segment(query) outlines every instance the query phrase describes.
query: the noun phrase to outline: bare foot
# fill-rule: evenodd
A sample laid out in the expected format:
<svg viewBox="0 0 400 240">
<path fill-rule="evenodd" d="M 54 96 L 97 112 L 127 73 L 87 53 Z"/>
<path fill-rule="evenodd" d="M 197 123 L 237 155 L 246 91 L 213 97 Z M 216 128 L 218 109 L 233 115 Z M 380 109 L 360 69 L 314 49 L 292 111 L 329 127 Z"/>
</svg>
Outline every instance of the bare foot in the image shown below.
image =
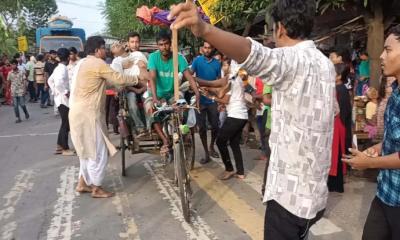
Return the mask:
<svg viewBox="0 0 400 240">
<path fill-rule="evenodd" d="M 231 178 L 235 175 L 235 172 L 234 171 L 230 172 L 228 171 L 226 171 L 221 175 L 220 180 L 227 180 Z"/>
<path fill-rule="evenodd" d="M 92 188 L 88 186 L 77 186 L 76 188 L 76 192 L 83 193 L 90 193 L 92 192 Z"/>
<path fill-rule="evenodd" d="M 94 198 L 109 198 L 114 196 L 114 193 L 103 190 L 101 187 L 93 187 L 92 194 L 90 195 Z"/>
<path fill-rule="evenodd" d="M 243 175 L 235 174 L 235 177 L 241 180 L 244 180 L 245 179 L 245 175 Z"/>
</svg>

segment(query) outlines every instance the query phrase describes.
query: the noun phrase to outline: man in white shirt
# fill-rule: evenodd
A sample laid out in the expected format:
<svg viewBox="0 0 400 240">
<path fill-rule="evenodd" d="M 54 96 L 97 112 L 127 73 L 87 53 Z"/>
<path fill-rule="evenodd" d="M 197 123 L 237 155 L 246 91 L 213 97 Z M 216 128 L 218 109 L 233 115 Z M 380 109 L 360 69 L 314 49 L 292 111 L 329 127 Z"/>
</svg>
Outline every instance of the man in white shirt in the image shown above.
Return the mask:
<svg viewBox="0 0 400 240">
<path fill-rule="evenodd" d="M 75 68 L 78 63 L 78 52 L 76 48 L 74 47 L 70 47 L 69 50 L 70 53 L 69 58 L 69 62 L 67 66 L 69 81 L 69 86 L 72 86 L 72 79 L 73 73 Z"/>
<path fill-rule="evenodd" d="M 276 0 L 271 9 L 271 14 L 273 22 L 273 34 L 277 47 L 273 49 L 267 48 L 256 42 L 219 29 L 202 21 L 198 14 L 196 5 L 191 1 L 174 6 L 171 10 L 169 18 L 178 17 L 171 27 L 177 29 L 184 27 L 189 28 L 195 35 L 204 39 L 229 58 L 236 60 L 251 75 L 259 76 L 267 84 L 273 86 L 272 123 L 270 140 L 271 154 L 264 200 L 267 204 L 265 220 L 264 238 L 276 240 L 287 239 L 306 239 L 310 227 L 322 217 L 327 201 L 328 193 L 327 182 L 331 161 L 331 146 L 332 142 L 335 94 L 335 70 L 332 63 L 317 49 L 313 41 L 307 40 L 312 31 L 315 12 L 315 1 L 309 0 Z"/>
<path fill-rule="evenodd" d="M 32 57 L 29 57 L 29 61 L 26 65 L 27 72 L 28 76 L 28 91 L 30 95 L 30 99 L 29 102 L 37 102 L 36 90 L 35 89 L 34 71 L 34 67 L 36 63 L 36 60 L 34 56 L 30 56 Z"/>
<path fill-rule="evenodd" d="M 60 62 L 54 70 L 48 80 L 48 84 L 50 88 L 54 94 L 54 99 L 55 105 L 60 113 L 61 119 L 61 125 L 59 130 L 57 144 L 57 148 L 55 154 L 61 154 L 65 156 L 71 156 L 75 153 L 69 148 L 68 139 L 68 135 L 70 130 L 68 117 L 69 111 L 69 99 L 70 91 L 68 71 L 67 67 L 69 60 L 70 51 L 65 48 L 60 48 L 57 52 Z"/>
<path fill-rule="evenodd" d="M 139 133 L 143 133 L 146 127 L 139 110 L 138 105 L 138 101 L 143 95 L 147 89 L 146 85 L 139 88 L 130 86 L 132 87 L 125 87 L 128 92 L 127 97 L 128 101 L 129 113 L 135 123 L 136 128 Z M 133 32 L 128 34 L 128 46 L 130 53 L 128 59 L 134 63 L 139 61 L 143 61 L 147 66 L 147 59 L 145 55 L 140 51 L 140 43 L 141 39 L 138 33 Z M 138 74 L 137 72 L 131 74 Z"/>
</svg>

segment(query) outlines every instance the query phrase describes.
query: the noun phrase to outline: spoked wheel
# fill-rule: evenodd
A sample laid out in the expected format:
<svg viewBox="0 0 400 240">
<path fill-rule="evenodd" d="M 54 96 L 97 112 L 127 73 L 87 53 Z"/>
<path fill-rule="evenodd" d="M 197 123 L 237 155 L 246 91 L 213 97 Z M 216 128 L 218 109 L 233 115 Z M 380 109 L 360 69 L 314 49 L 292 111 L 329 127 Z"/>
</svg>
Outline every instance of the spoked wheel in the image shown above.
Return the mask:
<svg viewBox="0 0 400 240">
<path fill-rule="evenodd" d="M 184 158 L 184 153 L 183 144 L 182 140 L 179 140 L 178 142 L 174 144 L 174 152 L 175 166 L 179 190 L 181 201 L 183 215 L 186 222 L 190 223 L 190 197 L 191 193 L 190 184 L 190 179 L 188 174 L 186 161 Z"/>
<path fill-rule="evenodd" d="M 193 129 L 191 129 L 191 133 L 186 135 L 184 138 L 184 148 L 187 167 L 187 171 L 189 171 L 193 170 L 195 162 L 195 137 Z"/>
<path fill-rule="evenodd" d="M 121 136 L 120 139 L 120 144 L 121 156 L 121 160 L 122 176 L 126 176 L 125 166 L 126 150 L 127 147 L 125 141 L 126 143 L 125 139 L 126 140 L 125 138 Z"/>
</svg>

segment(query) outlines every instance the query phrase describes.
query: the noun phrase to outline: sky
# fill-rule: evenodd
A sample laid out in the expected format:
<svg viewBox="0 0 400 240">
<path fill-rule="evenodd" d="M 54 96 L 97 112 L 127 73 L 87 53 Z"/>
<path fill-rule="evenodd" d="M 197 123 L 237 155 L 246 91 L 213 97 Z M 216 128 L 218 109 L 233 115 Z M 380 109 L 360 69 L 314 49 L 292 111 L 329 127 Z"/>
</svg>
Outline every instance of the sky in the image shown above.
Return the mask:
<svg viewBox="0 0 400 240">
<path fill-rule="evenodd" d="M 72 20 L 74 24 L 73 27 L 80 28 L 84 29 L 87 37 L 97 33 L 102 33 L 106 26 L 106 22 L 105 18 L 101 15 L 101 9 L 98 5 L 103 3 L 105 0 L 93 0 L 89 1 L 71 0 L 56 0 L 58 7 L 58 11 L 61 16 L 66 16 Z"/>
</svg>

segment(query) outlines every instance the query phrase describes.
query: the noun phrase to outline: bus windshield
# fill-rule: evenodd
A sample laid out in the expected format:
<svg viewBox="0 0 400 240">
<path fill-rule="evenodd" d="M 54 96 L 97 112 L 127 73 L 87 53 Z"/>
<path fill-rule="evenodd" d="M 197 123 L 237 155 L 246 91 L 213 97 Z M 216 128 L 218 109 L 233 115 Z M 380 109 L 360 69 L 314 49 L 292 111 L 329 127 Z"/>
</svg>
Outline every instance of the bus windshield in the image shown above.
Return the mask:
<svg viewBox="0 0 400 240">
<path fill-rule="evenodd" d="M 40 50 L 40 52 L 49 52 L 50 50 L 54 50 L 56 51 L 60 48 L 67 48 L 74 47 L 79 51 L 83 51 L 83 45 L 81 39 L 78 37 L 68 37 L 59 36 L 55 37 L 45 37 L 41 39 Z"/>
</svg>

